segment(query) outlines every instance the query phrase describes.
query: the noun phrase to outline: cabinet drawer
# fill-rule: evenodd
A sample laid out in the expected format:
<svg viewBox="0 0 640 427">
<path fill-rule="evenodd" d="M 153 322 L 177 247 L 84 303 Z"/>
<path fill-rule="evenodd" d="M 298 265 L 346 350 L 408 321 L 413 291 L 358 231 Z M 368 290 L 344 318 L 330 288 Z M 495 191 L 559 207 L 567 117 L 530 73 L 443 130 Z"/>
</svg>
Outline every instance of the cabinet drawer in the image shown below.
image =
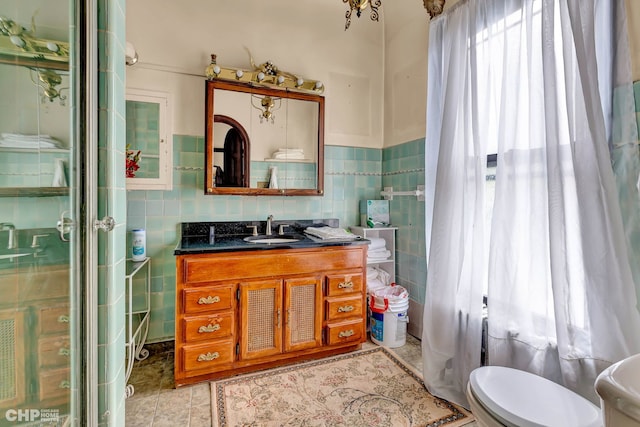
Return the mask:
<svg viewBox="0 0 640 427">
<path fill-rule="evenodd" d="M 363 309 L 363 302 L 361 294 L 356 296 L 340 298 L 326 298 L 326 320 L 337 320 L 356 317 L 362 317 L 364 312 Z"/>
<path fill-rule="evenodd" d="M 219 286 L 211 286 L 183 289 L 183 305 L 185 313 L 197 313 L 232 309 L 235 296 L 235 285 L 223 285 Z"/>
<path fill-rule="evenodd" d="M 327 345 L 333 345 L 348 342 L 362 342 L 364 335 L 364 322 L 361 320 L 354 320 L 352 321 L 348 321 L 337 323 L 327 325 Z"/>
<path fill-rule="evenodd" d="M 214 371 L 225 369 L 229 367 L 234 360 L 235 346 L 232 340 L 227 340 L 213 344 L 190 345 L 182 347 L 184 369 L 187 373 L 190 371 L 199 371 L 192 374 L 196 375 L 201 375 L 203 370 Z"/>
<path fill-rule="evenodd" d="M 366 246 L 358 246 L 288 249 L 276 249 L 265 251 L 249 251 L 180 256 L 178 260 L 178 277 L 181 282 L 190 284 L 211 282 L 218 280 L 237 280 L 258 279 L 266 277 L 287 276 L 322 272 L 353 271 L 362 267 L 366 262 Z"/>
<path fill-rule="evenodd" d="M 62 337 L 52 337 L 40 339 L 38 343 L 38 359 L 40 368 L 64 367 L 68 367 L 70 362 L 70 341 L 68 336 Z"/>
<path fill-rule="evenodd" d="M 39 386 L 40 386 L 39 397 L 41 401 L 50 400 L 63 397 L 68 400 L 71 386 L 70 375 L 70 369 L 68 368 L 63 369 L 53 370 L 41 372 L 39 377 L 40 381 Z"/>
<path fill-rule="evenodd" d="M 189 342 L 230 337 L 234 335 L 235 327 L 235 320 L 233 312 L 224 312 L 205 316 L 189 317 L 183 319 L 183 330 L 185 342 Z"/>
<path fill-rule="evenodd" d="M 69 307 L 68 305 L 59 305 L 61 306 L 46 307 L 40 308 L 38 313 L 39 323 L 39 333 L 43 335 L 50 334 L 67 335 L 69 330 L 69 324 L 70 320 Z"/>
<path fill-rule="evenodd" d="M 327 296 L 338 296 L 356 292 L 359 293 L 363 290 L 363 281 L 361 272 L 355 272 L 353 273 L 331 275 L 327 275 Z"/>
</svg>

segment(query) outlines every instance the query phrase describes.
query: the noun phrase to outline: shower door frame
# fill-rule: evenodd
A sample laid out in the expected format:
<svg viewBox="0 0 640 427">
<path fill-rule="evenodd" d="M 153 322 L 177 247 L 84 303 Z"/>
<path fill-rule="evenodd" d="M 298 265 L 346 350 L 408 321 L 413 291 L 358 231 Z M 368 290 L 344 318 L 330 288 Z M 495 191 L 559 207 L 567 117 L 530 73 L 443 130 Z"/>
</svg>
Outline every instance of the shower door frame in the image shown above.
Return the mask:
<svg viewBox="0 0 640 427">
<path fill-rule="evenodd" d="M 80 425 L 94 426 L 98 424 L 98 293 L 97 289 L 98 277 L 98 238 L 95 223 L 98 216 L 98 179 L 97 175 L 98 155 L 98 26 L 97 20 L 98 12 L 97 0 L 73 0 L 77 16 L 76 22 L 77 26 L 79 54 L 75 64 L 82 75 L 78 78 L 80 99 L 77 117 L 78 136 L 85 140 L 80 145 L 79 157 L 83 159 L 82 164 L 78 164 L 78 188 L 77 193 L 82 199 L 80 238 L 80 246 L 76 258 L 77 264 L 81 269 L 79 276 L 83 284 L 83 312 L 84 326 L 82 334 L 84 369 L 82 382 Z"/>
</svg>

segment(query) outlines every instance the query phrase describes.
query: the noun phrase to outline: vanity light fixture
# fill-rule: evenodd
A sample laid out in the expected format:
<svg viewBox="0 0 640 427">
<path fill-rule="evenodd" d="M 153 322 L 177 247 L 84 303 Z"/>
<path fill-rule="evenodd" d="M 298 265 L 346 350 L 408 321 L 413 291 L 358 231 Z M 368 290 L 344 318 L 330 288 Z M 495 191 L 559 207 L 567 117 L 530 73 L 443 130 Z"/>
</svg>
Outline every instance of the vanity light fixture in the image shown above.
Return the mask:
<svg viewBox="0 0 640 427">
<path fill-rule="evenodd" d="M 64 63 L 68 62 L 69 50 L 69 43 L 44 39 L 35 36 L 36 28 L 34 19 L 32 17 L 32 22 L 31 29 L 26 29 L 16 22 L 4 16 L 0 16 L 0 47 L 1 53 L 40 61 L 46 60 L 58 63 Z M 6 43 L 1 39 L 5 37 L 8 39 Z"/>
<path fill-rule="evenodd" d="M 370 17 L 372 21 L 379 21 L 379 15 L 378 8 L 382 5 L 380 0 L 372 0 L 371 2 L 368 0 L 342 0 L 344 3 L 349 3 L 349 9 L 345 15 L 346 20 L 345 27 L 345 31 L 348 29 L 351 23 L 351 16 L 354 9 L 358 18 L 361 16 L 363 10 L 366 9 L 370 2 L 371 8 Z"/>
<path fill-rule="evenodd" d="M 257 86 L 276 88 L 286 90 L 294 90 L 300 92 L 306 92 L 320 94 L 324 92 L 324 86 L 322 82 L 303 78 L 292 73 L 281 70 L 272 62 L 268 61 L 260 65 L 256 65 L 250 55 L 250 60 L 253 70 L 245 70 L 237 68 L 230 68 L 222 67 L 217 64 L 217 55 L 212 54 L 210 63 L 205 70 L 205 75 L 208 80 L 214 80 L 218 79 L 223 80 L 240 82 Z"/>
<path fill-rule="evenodd" d="M 48 100 L 52 103 L 55 99 L 59 99 L 60 105 L 65 106 L 67 97 L 61 93 L 64 90 L 69 90 L 65 87 L 59 89 L 55 88 L 62 83 L 62 76 L 53 70 L 35 69 L 37 76 L 37 82 L 33 77 L 31 77 L 34 84 L 39 87 L 43 91 L 41 100 L 43 103 Z"/>
</svg>

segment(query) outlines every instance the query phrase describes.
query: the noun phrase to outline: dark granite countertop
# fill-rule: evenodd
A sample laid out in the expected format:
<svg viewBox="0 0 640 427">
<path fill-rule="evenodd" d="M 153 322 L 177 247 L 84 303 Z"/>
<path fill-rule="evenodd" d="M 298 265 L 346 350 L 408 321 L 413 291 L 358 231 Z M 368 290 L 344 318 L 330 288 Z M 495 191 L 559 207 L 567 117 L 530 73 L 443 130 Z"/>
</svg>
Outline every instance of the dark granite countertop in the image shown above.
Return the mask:
<svg viewBox="0 0 640 427">
<path fill-rule="evenodd" d="M 300 239 L 296 241 L 283 243 L 256 243 L 246 242 L 244 238 L 252 235 L 251 227 L 255 226 L 260 235 L 266 234 L 266 221 L 211 222 L 181 223 L 181 239 L 175 250 L 173 255 L 181 255 L 241 251 L 247 251 L 281 249 L 312 248 L 316 247 L 356 245 L 369 243 L 367 239 L 323 240 L 304 233 L 305 228 L 311 226 L 321 226 L 326 225 L 334 227 L 338 226 L 338 219 L 324 219 L 322 220 L 290 220 L 272 221 L 272 235 L 267 237 L 278 238 L 278 229 L 280 225 L 286 225 L 284 232 L 285 236 Z"/>
</svg>

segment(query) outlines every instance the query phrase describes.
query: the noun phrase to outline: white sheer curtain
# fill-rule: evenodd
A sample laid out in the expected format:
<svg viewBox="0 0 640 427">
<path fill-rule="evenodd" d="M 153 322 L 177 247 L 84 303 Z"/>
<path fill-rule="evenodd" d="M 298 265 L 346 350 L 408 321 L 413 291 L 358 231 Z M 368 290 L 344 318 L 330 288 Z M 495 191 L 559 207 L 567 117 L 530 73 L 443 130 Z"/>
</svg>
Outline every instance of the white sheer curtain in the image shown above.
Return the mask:
<svg viewBox="0 0 640 427">
<path fill-rule="evenodd" d="M 612 363 L 640 351 L 640 318 L 608 146 L 611 137 L 612 71 L 614 31 L 622 25 L 613 18 L 624 17 L 624 2 L 613 0 L 464 0 L 433 21 L 430 28 L 426 158 L 428 272 L 422 343 L 426 386 L 433 394 L 466 406 L 464 393 L 470 372 L 480 364 L 482 292 L 487 288 L 489 336 L 488 355 L 490 364 L 515 367 L 547 377 L 597 402 L 593 386 L 597 374 Z M 485 222 L 486 199 L 485 190 L 486 154 L 497 151 L 496 187 L 490 225 Z"/>
</svg>

